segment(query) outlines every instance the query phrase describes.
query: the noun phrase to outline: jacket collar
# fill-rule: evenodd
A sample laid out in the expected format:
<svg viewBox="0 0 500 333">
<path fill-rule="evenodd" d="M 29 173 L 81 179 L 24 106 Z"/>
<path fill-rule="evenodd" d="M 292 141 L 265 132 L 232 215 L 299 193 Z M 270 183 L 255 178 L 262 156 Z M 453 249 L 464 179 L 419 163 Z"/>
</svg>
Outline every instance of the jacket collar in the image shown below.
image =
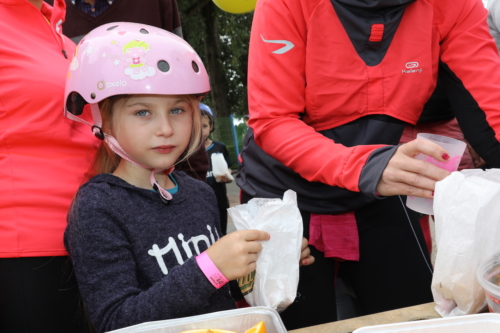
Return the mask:
<svg viewBox="0 0 500 333">
<path fill-rule="evenodd" d="M 42 13 L 47 16 L 45 13 L 45 10 L 50 10 L 51 12 L 49 21 L 50 21 L 52 27 L 57 33 L 62 34 L 62 24 L 65 20 L 66 8 L 66 4 L 64 0 L 54 0 L 53 7 L 44 2 L 42 8 Z"/>
</svg>

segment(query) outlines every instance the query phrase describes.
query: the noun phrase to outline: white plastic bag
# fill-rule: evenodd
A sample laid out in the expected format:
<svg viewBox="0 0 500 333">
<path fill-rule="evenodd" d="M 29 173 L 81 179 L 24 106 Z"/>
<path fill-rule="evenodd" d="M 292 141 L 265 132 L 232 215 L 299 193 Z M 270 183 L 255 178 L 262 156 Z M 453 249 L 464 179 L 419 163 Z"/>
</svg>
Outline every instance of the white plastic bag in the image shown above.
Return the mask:
<svg viewBox="0 0 500 333">
<path fill-rule="evenodd" d="M 233 176 L 229 173 L 229 169 L 226 161 L 222 153 L 215 153 L 211 155 L 212 169 L 213 177 L 215 177 L 216 181 L 220 183 L 220 178 L 221 176 L 225 176 L 229 178 L 230 180 L 234 180 Z"/>
<path fill-rule="evenodd" d="M 478 170 L 464 170 L 460 172 L 454 172 L 448 177 L 437 183 L 435 192 L 434 205 L 437 253 L 432 284 L 432 291 L 436 305 L 436 311 L 443 317 L 477 313 L 485 307 L 486 303 L 484 291 L 476 279 L 476 271 L 480 264 L 486 260 L 499 249 L 500 241 L 500 168 L 486 171 Z"/>
<path fill-rule="evenodd" d="M 296 296 L 299 278 L 299 267 L 303 230 L 302 219 L 297 204 L 296 192 L 289 190 L 284 193 L 283 199 L 272 199 L 254 198 L 246 204 L 233 207 L 228 209 L 237 230 L 257 229 L 268 232 L 271 236 L 269 241 L 262 242 L 263 249 L 258 255 L 256 272 L 250 276 L 238 281 L 247 302 L 253 306 L 266 306 L 281 311 L 285 310 L 294 300 Z"/>
</svg>

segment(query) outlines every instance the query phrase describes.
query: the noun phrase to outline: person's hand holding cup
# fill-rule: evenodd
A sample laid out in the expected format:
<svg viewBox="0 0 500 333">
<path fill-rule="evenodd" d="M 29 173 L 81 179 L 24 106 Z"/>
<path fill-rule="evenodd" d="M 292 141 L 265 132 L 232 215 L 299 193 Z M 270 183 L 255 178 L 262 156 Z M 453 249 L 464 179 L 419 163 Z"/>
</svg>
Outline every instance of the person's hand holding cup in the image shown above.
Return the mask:
<svg viewBox="0 0 500 333">
<path fill-rule="evenodd" d="M 461 157 L 465 148 L 465 143 L 452 139 L 437 135 L 423 134 L 419 134 L 415 140 L 409 142 L 399 146 L 387 164 L 378 183 L 376 190 L 378 195 L 383 196 L 404 195 L 421 198 L 430 199 L 427 206 L 432 207 L 432 200 L 436 182 L 444 179 L 453 171 L 458 167 L 460 160 L 457 156 Z M 434 138 L 429 139 L 428 135 Z"/>
<path fill-rule="evenodd" d="M 447 155 L 444 161 L 435 159 L 434 157 L 421 153 L 414 157 L 415 159 L 425 161 L 449 172 L 456 171 L 460 163 L 463 154 L 466 147 L 466 143 L 461 141 L 440 135 L 424 133 L 419 133 L 416 138 L 430 141 L 440 146 L 446 150 Z M 406 203 L 407 207 L 413 210 L 424 214 L 431 215 L 433 214 L 433 199 L 419 197 L 408 195 Z"/>
</svg>

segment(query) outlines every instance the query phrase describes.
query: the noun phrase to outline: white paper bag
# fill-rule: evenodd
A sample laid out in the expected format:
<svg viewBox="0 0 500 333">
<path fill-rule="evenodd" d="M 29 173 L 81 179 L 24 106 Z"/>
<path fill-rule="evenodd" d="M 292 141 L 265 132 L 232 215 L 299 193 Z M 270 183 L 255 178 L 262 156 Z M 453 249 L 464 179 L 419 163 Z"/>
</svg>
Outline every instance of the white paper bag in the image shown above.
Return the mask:
<svg viewBox="0 0 500 333">
<path fill-rule="evenodd" d="M 477 313 L 486 305 L 485 295 L 483 290 L 476 279 L 476 271 L 480 264 L 500 249 L 500 168 L 486 171 L 478 170 L 464 170 L 460 172 L 454 172 L 448 177 L 437 183 L 435 192 L 434 205 L 437 253 L 432 284 L 432 290 L 437 312 L 443 317 Z"/>
<path fill-rule="evenodd" d="M 229 169 L 226 161 L 222 153 L 216 153 L 211 155 L 212 169 L 213 176 L 214 176 L 217 182 L 220 182 L 220 178 L 221 176 L 225 176 L 229 178 L 230 180 L 234 180 L 233 176 L 229 173 Z"/>
<path fill-rule="evenodd" d="M 263 249 L 258 255 L 256 272 L 238 281 L 247 302 L 253 306 L 264 306 L 282 311 L 292 303 L 296 297 L 299 278 L 299 264 L 303 232 L 302 219 L 297 204 L 296 192 L 289 190 L 284 193 L 283 199 L 270 199 L 254 198 L 246 204 L 233 207 L 228 209 L 237 230 L 257 229 L 268 232 L 271 236 L 270 240 L 262 242 Z"/>
</svg>

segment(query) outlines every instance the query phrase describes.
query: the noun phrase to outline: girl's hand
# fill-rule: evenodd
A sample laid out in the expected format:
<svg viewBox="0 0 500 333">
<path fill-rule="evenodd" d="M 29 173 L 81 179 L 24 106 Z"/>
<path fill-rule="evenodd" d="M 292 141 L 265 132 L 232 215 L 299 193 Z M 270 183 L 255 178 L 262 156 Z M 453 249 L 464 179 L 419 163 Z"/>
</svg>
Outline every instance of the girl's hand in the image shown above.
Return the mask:
<svg viewBox="0 0 500 333">
<path fill-rule="evenodd" d="M 378 184 L 377 189 L 378 194 L 383 196 L 402 195 L 408 195 L 432 199 L 436 182 L 445 178 L 451 173 L 430 163 L 425 161 L 417 160 L 414 157 L 421 153 L 431 156 L 439 161 L 447 161 L 450 157 L 446 151 L 438 145 L 427 140 L 416 139 L 400 146 L 387 165 Z"/>
<path fill-rule="evenodd" d="M 310 250 L 308 246 L 308 240 L 305 238 L 303 238 L 302 243 L 302 248 L 301 255 L 300 259 L 299 266 L 312 265 L 310 264 L 314 263 L 315 259 L 314 257 L 310 255 Z"/>
<path fill-rule="evenodd" d="M 243 230 L 231 233 L 221 238 L 206 250 L 207 254 L 223 275 L 229 280 L 233 280 L 247 275 L 256 269 L 256 262 L 258 254 L 261 250 L 262 246 L 259 241 L 266 241 L 270 239 L 270 235 L 266 232 L 257 230 Z"/>
</svg>

